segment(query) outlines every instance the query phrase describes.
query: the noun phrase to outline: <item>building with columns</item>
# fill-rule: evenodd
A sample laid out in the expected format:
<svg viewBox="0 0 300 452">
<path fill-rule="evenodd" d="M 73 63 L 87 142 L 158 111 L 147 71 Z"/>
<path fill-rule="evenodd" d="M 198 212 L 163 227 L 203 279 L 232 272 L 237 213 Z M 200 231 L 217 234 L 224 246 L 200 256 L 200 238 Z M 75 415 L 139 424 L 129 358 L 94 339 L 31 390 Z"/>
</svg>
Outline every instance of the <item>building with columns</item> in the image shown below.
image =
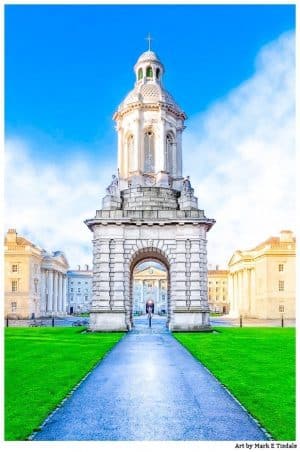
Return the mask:
<svg viewBox="0 0 300 452">
<path fill-rule="evenodd" d="M 50 254 L 49 254 L 43 250 L 43 258 L 41 268 L 41 315 L 44 316 L 54 315 L 61 316 L 65 316 L 67 312 L 67 271 L 69 266 L 65 256 L 61 251 L 56 251 Z"/>
<path fill-rule="evenodd" d="M 68 282 L 68 290 L 67 294 L 68 306 L 68 314 L 82 313 L 86 313 L 90 311 L 92 299 L 92 268 L 91 270 L 87 264 L 83 269 L 79 265 L 77 270 L 68 270 L 67 274 Z"/>
<path fill-rule="evenodd" d="M 241 315 L 247 318 L 270 319 L 279 319 L 283 314 L 285 318 L 291 319 L 295 319 L 295 303 L 296 281 L 295 267 L 296 263 L 296 241 L 292 231 L 285 230 L 280 232 L 280 237 L 271 237 L 251 250 L 240 251 L 236 251 L 231 258 L 228 265 L 229 268 L 228 283 L 230 310 L 230 316 L 237 317 Z"/>
<path fill-rule="evenodd" d="M 228 290 L 228 270 L 220 269 L 217 265 L 216 268 L 208 270 L 208 300 L 211 313 L 227 314 L 229 313 Z"/>
<path fill-rule="evenodd" d="M 5 307 L 4 311 L 5 315 L 11 318 L 20 319 L 38 318 L 42 316 L 61 315 L 66 315 L 66 273 L 68 266 L 67 261 L 63 253 L 59 251 L 49 254 L 26 239 L 18 235 L 15 229 L 9 229 L 5 237 L 4 248 L 4 262 L 5 270 L 4 274 L 5 288 Z"/>
<path fill-rule="evenodd" d="M 154 303 L 154 313 L 162 315 L 166 314 L 167 310 L 167 271 L 162 268 L 158 268 L 154 265 L 150 265 L 145 268 L 137 268 L 133 273 L 133 281 L 134 289 L 133 287 L 134 305 L 133 309 L 135 314 L 146 314 L 146 305 L 147 301 L 152 300 Z"/>
<path fill-rule="evenodd" d="M 149 50 L 140 55 L 134 67 L 135 85 L 120 104 L 114 115 L 118 137 L 118 171 L 107 188 L 101 209 L 96 211 L 96 215 L 85 222 L 93 234 L 93 295 L 90 319 L 90 329 L 102 331 L 129 331 L 133 325 L 133 275 L 135 267 L 142 261 L 158 261 L 167 268 L 167 327 L 173 331 L 201 331 L 210 329 L 207 283 L 207 233 L 216 221 L 205 216 L 204 211 L 200 210 L 189 177 L 182 176 L 182 137 L 186 115 L 163 84 L 164 66 L 154 51 Z"/>
</svg>

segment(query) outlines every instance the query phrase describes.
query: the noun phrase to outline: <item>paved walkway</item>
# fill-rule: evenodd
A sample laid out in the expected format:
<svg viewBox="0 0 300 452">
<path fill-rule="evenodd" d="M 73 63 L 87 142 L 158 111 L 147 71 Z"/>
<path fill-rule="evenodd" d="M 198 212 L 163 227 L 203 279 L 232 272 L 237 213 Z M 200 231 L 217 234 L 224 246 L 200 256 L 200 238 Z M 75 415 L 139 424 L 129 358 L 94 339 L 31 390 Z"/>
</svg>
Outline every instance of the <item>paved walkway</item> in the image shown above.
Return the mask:
<svg viewBox="0 0 300 452">
<path fill-rule="evenodd" d="M 153 329 L 148 328 L 146 318 L 136 319 L 136 328 L 126 335 L 103 360 L 65 403 L 51 416 L 40 431 L 35 435 L 34 440 L 203 440 L 266 440 L 266 436 L 254 421 L 205 368 L 190 355 L 171 335 L 165 328 L 163 318 L 153 318 Z"/>
</svg>

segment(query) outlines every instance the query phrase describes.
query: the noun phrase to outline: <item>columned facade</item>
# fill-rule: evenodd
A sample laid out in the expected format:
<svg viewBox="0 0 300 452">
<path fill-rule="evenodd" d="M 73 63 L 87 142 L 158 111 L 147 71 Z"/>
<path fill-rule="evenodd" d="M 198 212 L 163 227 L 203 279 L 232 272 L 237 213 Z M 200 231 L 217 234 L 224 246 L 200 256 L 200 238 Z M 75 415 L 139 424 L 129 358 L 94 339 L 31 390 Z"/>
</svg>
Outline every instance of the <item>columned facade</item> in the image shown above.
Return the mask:
<svg viewBox="0 0 300 452">
<path fill-rule="evenodd" d="M 286 318 L 291 319 L 295 319 L 295 293 L 296 289 L 295 276 L 295 264 L 296 248 L 295 239 L 291 231 L 281 231 L 280 237 L 271 237 L 251 250 L 239 251 L 235 252 L 229 262 L 229 288 L 230 316 L 237 317 L 241 315 L 247 318 L 270 319 L 279 319 L 282 315 Z"/>
<path fill-rule="evenodd" d="M 130 330 L 133 326 L 133 294 L 132 285 L 134 268 L 140 261 L 154 259 L 160 262 L 167 268 L 168 276 L 167 303 L 167 325 L 171 331 L 202 331 L 210 329 L 207 287 L 207 233 L 213 225 L 215 220 L 207 218 L 200 209 L 188 176 L 182 177 L 182 136 L 186 115 L 163 86 L 162 79 L 164 67 L 155 53 L 148 50 L 140 56 L 134 68 L 136 79 L 134 88 L 119 106 L 114 116 L 118 138 L 118 177 L 114 175 L 102 203 L 102 209 L 96 211 L 96 217 L 84 221 L 93 233 L 93 295 L 90 322 L 91 329 L 102 331 L 119 331 Z"/>
<path fill-rule="evenodd" d="M 41 308 L 41 315 L 44 316 L 53 316 L 51 315 L 63 316 L 67 314 L 67 293 L 66 289 L 67 279 L 66 275 L 68 268 L 68 263 L 63 253 L 61 252 L 55 252 L 51 254 L 44 253 L 41 269 L 43 285 Z"/>
</svg>

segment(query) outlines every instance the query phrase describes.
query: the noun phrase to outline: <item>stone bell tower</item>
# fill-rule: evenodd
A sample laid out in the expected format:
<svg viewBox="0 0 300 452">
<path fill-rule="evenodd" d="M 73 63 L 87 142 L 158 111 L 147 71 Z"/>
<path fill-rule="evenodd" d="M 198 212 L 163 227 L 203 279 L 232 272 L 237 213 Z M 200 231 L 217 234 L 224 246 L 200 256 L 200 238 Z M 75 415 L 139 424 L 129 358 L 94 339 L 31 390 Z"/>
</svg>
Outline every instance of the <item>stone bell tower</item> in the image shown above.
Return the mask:
<svg viewBox="0 0 300 452">
<path fill-rule="evenodd" d="M 168 308 L 167 325 L 171 331 L 198 331 L 210 329 L 207 290 L 207 246 L 206 234 L 216 221 L 206 218 L 203 210 L 199 210 L 198 203 L 189 179 L 182 176 L 182 133 L 184 129 L 185 114 L 168 91 L 163 86 L 164 67 L 155 53 L 149 49 L 141 55 L 134 67 L 136 79 L 134 87 L 119 106 L 114 116 L 118 138 L 118 176 L 114 175 L 103 199 L 101 210 L 97 210 L 95 218 L 84 221 L 93 233 L 93 253 L 94 257 L 93 284 L 93 296 L 90 325 L 92 330 L 107 331 L 119 331 L 130 330 L 133 325 L 133 314 L 132 273 L 135 265 L 148 259 L 161 261 L 168 269 Z"/>
</svg>

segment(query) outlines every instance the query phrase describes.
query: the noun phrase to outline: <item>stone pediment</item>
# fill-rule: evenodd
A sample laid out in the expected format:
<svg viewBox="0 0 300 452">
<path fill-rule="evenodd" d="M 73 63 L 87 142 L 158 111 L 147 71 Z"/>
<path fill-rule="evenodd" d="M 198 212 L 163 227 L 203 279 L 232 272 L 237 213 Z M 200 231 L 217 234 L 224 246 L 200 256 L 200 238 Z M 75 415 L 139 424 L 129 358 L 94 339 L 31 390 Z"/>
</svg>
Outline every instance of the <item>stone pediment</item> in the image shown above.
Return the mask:
<svg viewBox="0 0 300 452">
<path fill-rule="evenodd" d="M 156 277 L 161 278 L 161 277 L 165 278 L 166 276 L 166 272 L 157 268 L 153 266 L 149 266 L 142 270 L 134 272 L 134 277 L 143 278 L 150 278 L 148 277 L 154 278 Z"/>
<path fill-rule="evenodd" d="M 242 257 L 242 252 L 240 251 L 235 251 L 230 259 L 228 263 L 228 267 L 229 266 L 233 265 L 241 261 Z"/>
</svg>

